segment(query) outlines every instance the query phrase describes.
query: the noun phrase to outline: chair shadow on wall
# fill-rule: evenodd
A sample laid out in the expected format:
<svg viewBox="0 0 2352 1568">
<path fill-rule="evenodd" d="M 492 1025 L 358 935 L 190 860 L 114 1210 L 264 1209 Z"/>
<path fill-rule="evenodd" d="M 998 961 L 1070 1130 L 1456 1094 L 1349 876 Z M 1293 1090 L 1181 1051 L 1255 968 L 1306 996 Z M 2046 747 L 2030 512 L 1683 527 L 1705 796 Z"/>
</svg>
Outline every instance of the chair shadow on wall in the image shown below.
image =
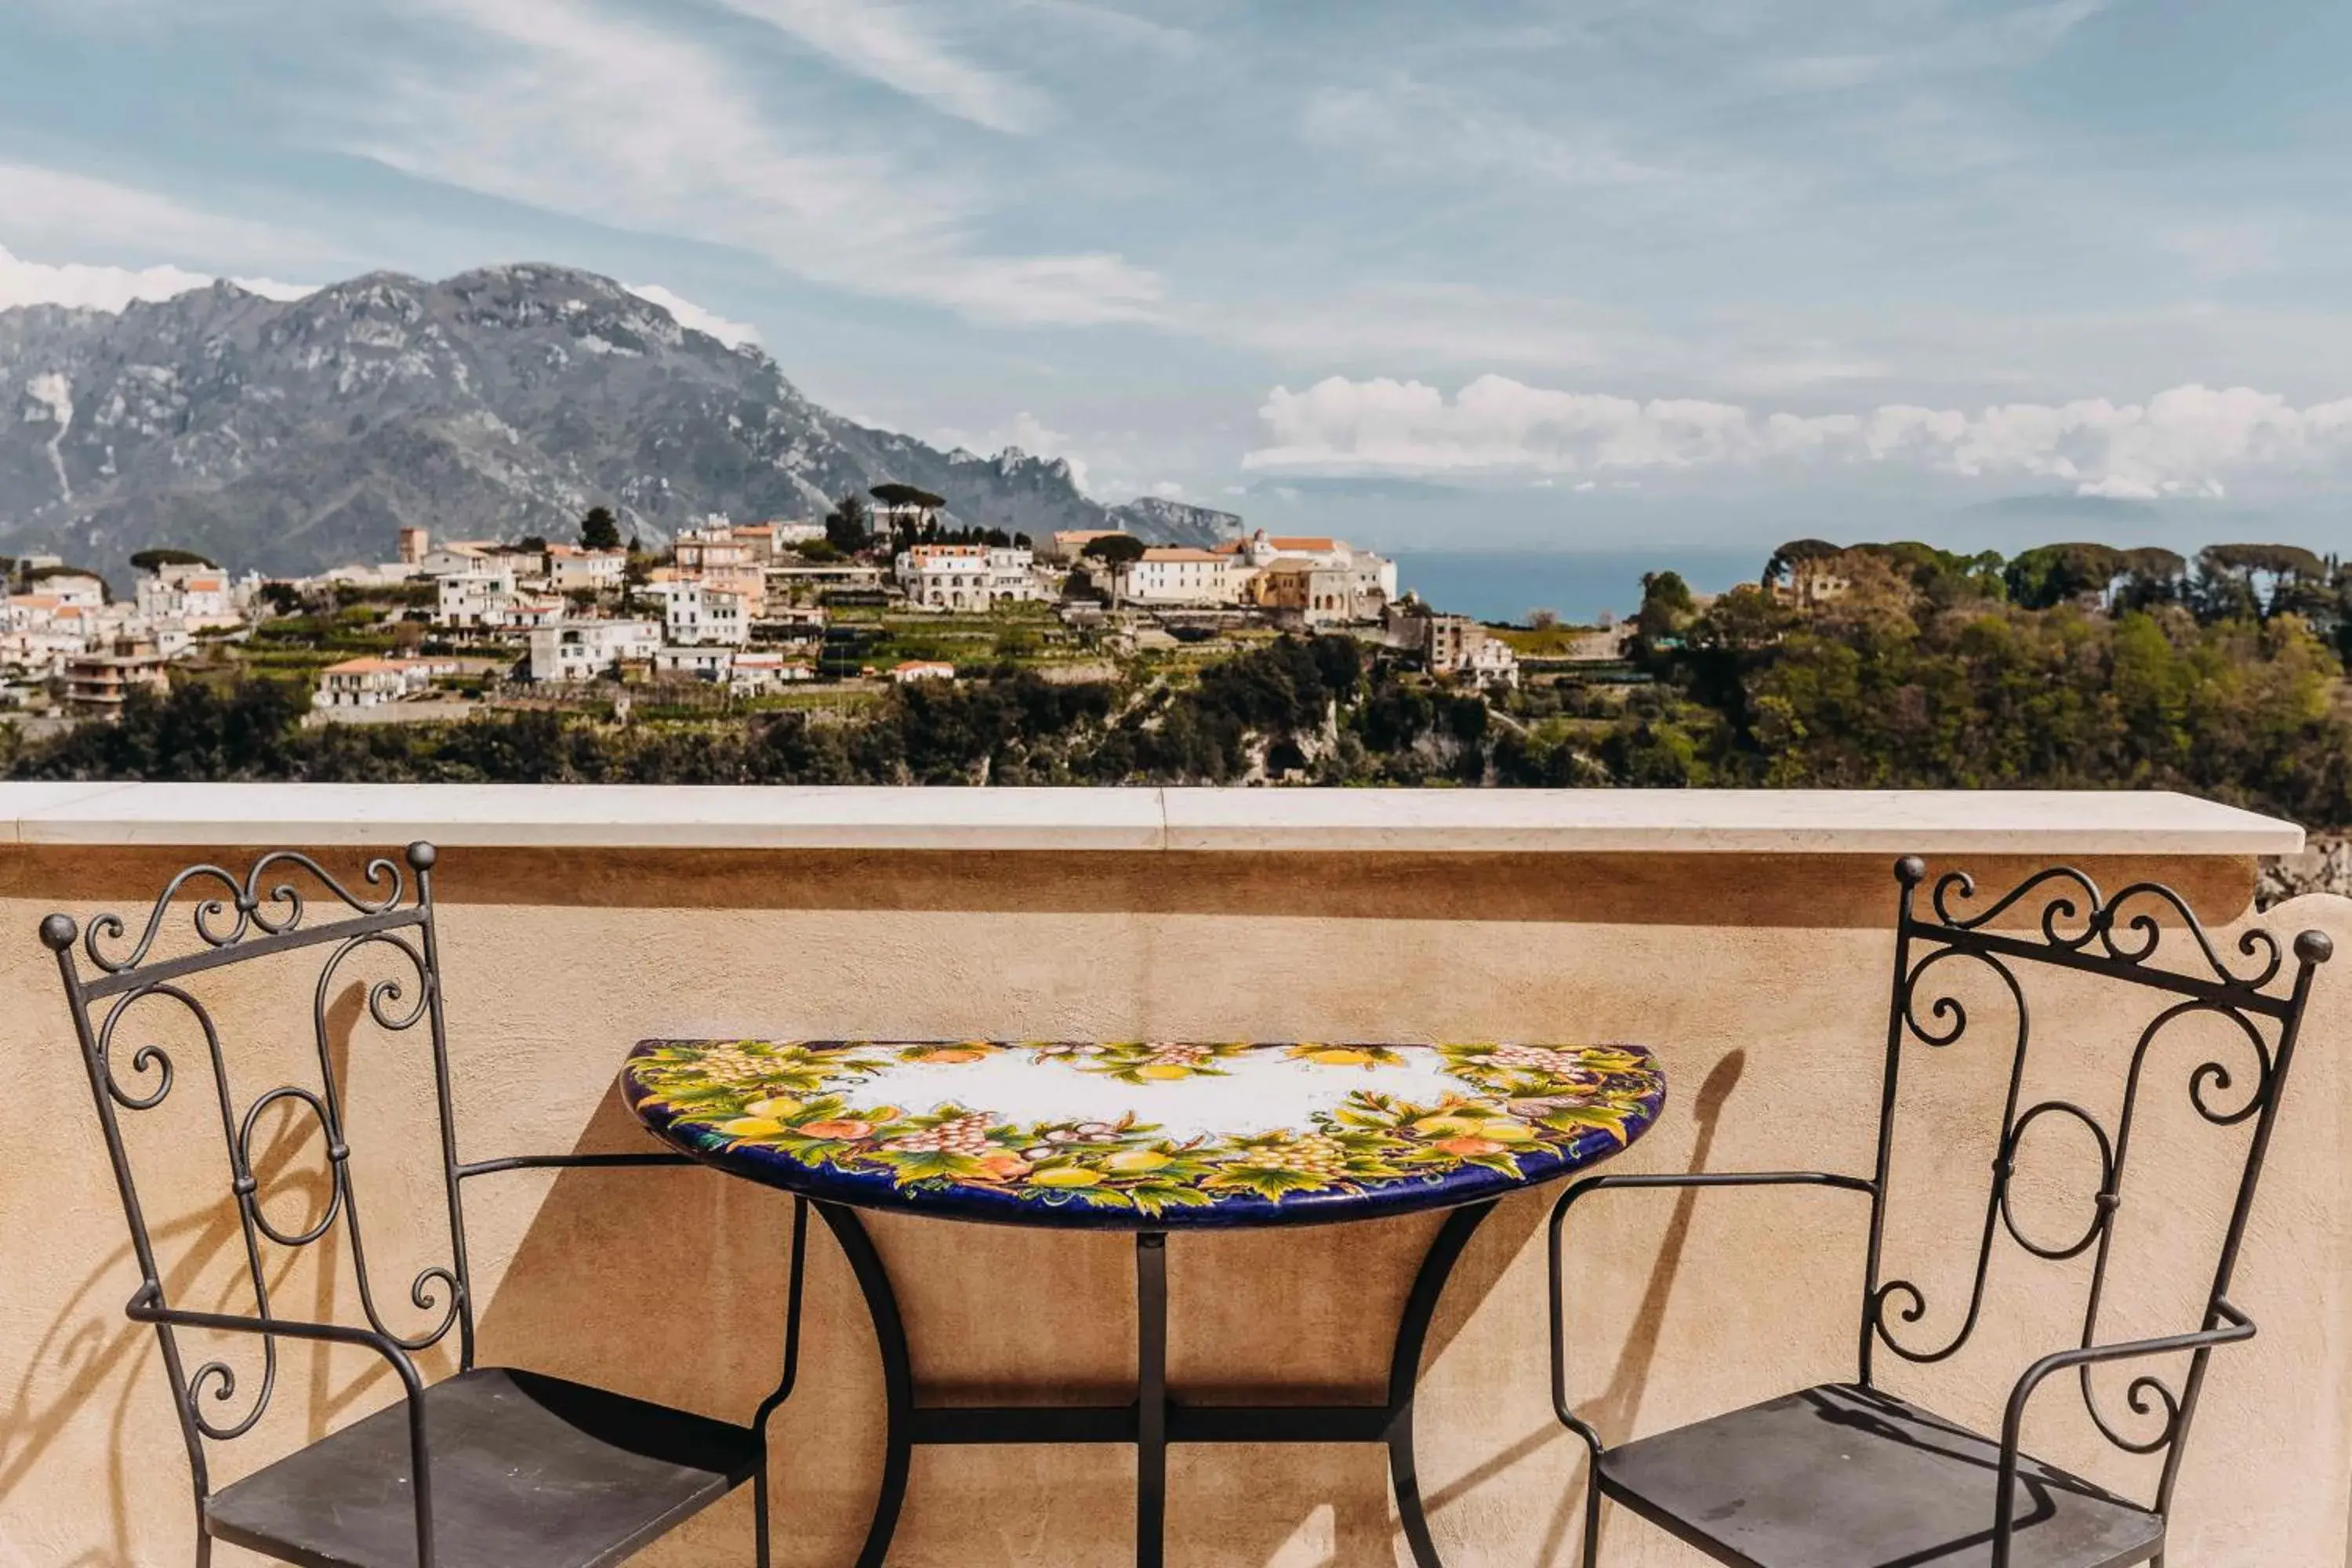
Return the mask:
<svg viewBox="0 0 2352 1568">
<path fill-rule="evenodd" d="M 1643 1292 L 1626 1331 L 1624 1350 L 1599 1392 L 1579 1394 L 1578 1407 L 1604 1430 L 1622 1431 L 1632 1426 L 1649 1380 L 1660 1331 L 1687 1243 L 1698 1191 L 1686 1188 L 1673 1202 Z M 1567 1443 L 1577 1449 L 1581 1468 L 1581 1445 L 1548 1415 L 1538 1427 L 1455 1481 L 1428 1492 L 1424 1500 L 1433 1519 L 1442 1518 L 1443 1509 L 1495 1477 L 1554 1444 Z M 1734 1048 L 1711 1069 L 1695 1095 L 1692 1114 L 1696 1134 L 1685 1170 L 1694 1173 L 1706 1169 L 1723 1110 L 1745 1071 L 1746 1051 Z M 1581 1486 L 1563 1487 L 1535 1563 L 1560 1562 L 1564 1542 L 1581 1520 Z M 1546 1194 L 1543 1206 L 1526 1209 L 1526 1221 L 1508 1242 L 1505 1261 L 1526 1245 L 1529 1235 L 1542 1231 L 1557 1191 Z M 1439 1314 L 1449 1338 L 1459 1328 L 1462 1297 L 1452 1311 Z M 1575 1329 L 1571 1293 L 1570 1332 Z"/>
<path fill-rule="evenodd" d="M 169 1397 L 152 1330 L 127 1320 L 121 1310 L 139 1283 L 135 1254 L 126 1237 L 75 1287 L 63 1308 L 31 1349 L 0 1413 L 0 1502 L 44 1484 L 39 1464 L 67 1426 L 83 1421 L 101 1403 L 108 1408 L 107 1500 L 113 1547 L 87 1549 L 60 1568 L 137 1568 L 126 1441 L 132 1415 L 145 1403 L 156 1424 L 172 1422 Z M 149 1226 L 167 1300 L 225 1313 L 249 1313 L 255 1309 L 242 1260 L 243 1234 L 224 1178 L 217 1203 L 202 1212 Z M 323 1211 L 330 1189 L 320 1128 L 289 1108 L 257 1150 L 254 1164 L 260 1197 L 282 1228 L 307 1229 Z M 341 1357 L 353 1374 L 337 1383 L 328 1355 L 310 1355 L 305 1441 L 316 1440 L 390 1392 L 388 1369 L 373 1355 Z M 298 1315 L 331 1317 L 334 1285 L 344 1270 L 344 1236 L 335 1228 L 300 1255 L 265 1246 L 262 1254 L 273 1306 L 289 1310 L 283 1293 L 301 1264 L 315 1258 L 316 1298 Z M 347 1076 L 353 1033 L 364 1005 L 364 990 L 356 984 L 328 1010 L 329 1040 L 337 1078 Z M 180 1475 L 150 1471 L 140 1477 L 143 1487 L 167 1489 L 186 1507 L 189 1483 L 170 1425 L 141 1439 L 167 1446 Z M 260 1363 L 250 1341 L 222 1344 L 219 1354 L 248 1378 Z M 87 1156 L 96 1167 L 105 1161 L 98 1129 L 87 1128 Z M 174 1093 L 202 1092 L 207 1080 L 191 1073 Z M 208 1300 L 192 1294 L 209 1278 L 224 1281 Z M 93 1224 L 118 1224 L 110 1204 Z M 299 1353 L 291 1343 L 280 1347 L 282 1357 Z"/>
</svg>

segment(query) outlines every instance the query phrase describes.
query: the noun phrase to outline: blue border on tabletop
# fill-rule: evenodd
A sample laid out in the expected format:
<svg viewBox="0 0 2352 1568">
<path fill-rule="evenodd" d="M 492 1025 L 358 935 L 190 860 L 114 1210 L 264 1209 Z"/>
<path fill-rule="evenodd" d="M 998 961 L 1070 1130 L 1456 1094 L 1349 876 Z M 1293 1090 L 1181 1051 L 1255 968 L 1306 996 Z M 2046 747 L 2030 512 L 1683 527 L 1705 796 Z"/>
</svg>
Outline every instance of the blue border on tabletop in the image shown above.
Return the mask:
<svg viewBox="0 0 2352 1568">
<path fill-rule="evenodd" d="M 1641 1051 L 1658 1080 L 1658 1090 L 1642 1100 L 1645 1114 L 1627 1125 L 1622 1142 L 1604 1130 L 1590 1130 L 1564 1147 L 1549 1144 L 1520 1158 L 1536 1168 L 1513 1180 L 1486 1167 L 1468 1166 L 1443 1175 L 1371 1180 L 1354 1191 L 1301 1192 L 1273 1201 L 1247 1192 L 1221 1196 L 1203 1207 L 1172 1207 L 1156 1215 L 1087 1204 L 1077 1199 L 1017 1195 L 1010 1191 L 970 1184 L 900 1185 L 888 1171 L 806 1165 L 772 1146 L 738 1142 L 710 1130 L 675 1127 L 684 1117 L 666 1105 L 642 1103 L 648 1092 L 636 1079 L 635 1064 L 649 1048 L 681 1043 L 673 1037 L 640 1040 L 622 1069 L 621 1083 L 632 1112 L 659 1140 L 712 1168 L 816 1200 L 874 1211 L 921 1215 L 969 1222 L 1034 1227 L 1123 1232 L 1262 1228 L 1386 1217 L 1460 1206 L 1549 1183 L 1619 1153 L 1643 1135 L 1661 1116 L 1668 1095 L 1664 1074 L 1648 1047 L 1623 1042 L 1593 1042 L 1608 1048 Z"/>
</svg>

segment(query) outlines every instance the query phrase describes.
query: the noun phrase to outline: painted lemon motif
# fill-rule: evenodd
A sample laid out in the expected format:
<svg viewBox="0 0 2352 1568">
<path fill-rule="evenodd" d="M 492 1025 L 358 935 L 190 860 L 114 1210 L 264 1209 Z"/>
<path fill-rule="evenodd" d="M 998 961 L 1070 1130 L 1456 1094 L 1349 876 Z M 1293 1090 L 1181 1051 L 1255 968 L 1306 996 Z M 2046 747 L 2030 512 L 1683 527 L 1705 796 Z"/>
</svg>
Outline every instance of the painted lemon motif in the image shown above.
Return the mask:
<svg viewBox="0 0 2352 1568">
<path fill-rule="evenodd" d="M 1100 1172 L 1070 1165 L 1036 1173 L 1029 1178 L 1029 1185 L 1051 1188 L 1081 1188 L 1098 1184 L 1103 1179 Z"/>
<path fill-rule="evenodd" d="M 1152 1063 L 1137 1069 L 1139 1079 L 1154 1081 L 1168 1081 L 1184 1079 L 1190 1076 L 1192 1069 L 1186 1065 L 1169 1063 Z"/>
<path fill-rule="evenodd" d="M 1172 1163 L 1170 1156 L 1151 1150 L 1129 1150 L 1108 1156 L 1100 1163 L 1106 1170 L 1120 1174 L 1137 1174 L 1159 1170 Z"/>
<path fill-rule="evenodd" d="M 781 1121 L 796 1113 L 803 1108 L 803 1101 L 787 1097 L 772 1097 L 752 1101 L 744 1106 L 744 1116 L 748 1119 L 771 1119 Z"/>
<path fill-rule="evenodd" d="M 1374 1058 L 1369 1051 L 1347 1047 L 1327 1047 L 1307 1052 L 1307 1059 L 1322 1065 L 1336 1066 L 1364 1066 L 1371 1064 Z"/>
<path fill-rule="evenodd" d="M 1484 1121 L 1477 1126 L 1477 1136 L 1505 1143 L 1526 1143 L 1538 1141 L 1535 1131 L 1523 1123 L 1514 1120 L 1498 1119 Z"/>
<path fill-rule="evenodd" d="M 783 1131 L 783 1124 L 773 1118 L 762 1115 L 750 1115 L 730 1120 L 719 1124 L 718 1130 L 730 1137 L 740 1139 L 751 1139 L 773 1135 Z"/>
<path fill-rule="evenodd" d="M 1465 1116 L 1437 1115 L 1421 1119 L 1412 1124 L 1414 1132 L 1430 1137 L 1459 1136 L 1478 1133 L 1486 1125 L 1486 1119 Z"/>
</svg>

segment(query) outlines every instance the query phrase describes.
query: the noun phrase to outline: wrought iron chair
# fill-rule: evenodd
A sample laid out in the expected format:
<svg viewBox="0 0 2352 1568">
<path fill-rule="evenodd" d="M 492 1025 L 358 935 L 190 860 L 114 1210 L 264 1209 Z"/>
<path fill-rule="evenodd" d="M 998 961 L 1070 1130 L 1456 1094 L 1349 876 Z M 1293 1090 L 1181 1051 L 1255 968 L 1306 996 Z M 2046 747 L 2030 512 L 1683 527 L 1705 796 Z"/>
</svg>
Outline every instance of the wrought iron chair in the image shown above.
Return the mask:
<svg viewBox="0 0 2352 1568">
<path fill-rule="evenodd" d="M 1596 1176 L 1570 1187 L 1550 1216 L 1549 1284 L 1553 1400 L 1557 1417 L 1589 1447 L 1582 1563 L 1597 1563 L 1602 1499 L 1612 1500 L 1716 1560 L 1747 1568 L 2108 1568 L 2164 1560 L 2166 1525 L 2183 1449 L 2213 1347 L 2252 1338 L 2256 1327 L 2227 1297 L 2317 965 L 2333 954 L 2329 937 L 2309 930 L 2294 938 L 2292 975 L 2278 985 L 2287 957 L 2270 932 L 2250 929 L 2235 943 L 2247 970 L 2225 963 L 2179 896 L 2157 883 L 2136 884 L 2105 900 L 2091 879 L 2068 867 L 2043 870 L 1975 914 L 1954 910 L 1977 897 L 1971 879 L 1955 871 L 1937 879 L 1925 916 L 1914 907 L 1927 868 L 1908 857 L 1895 866 L 1901 890 L 1874 1173 L 1866 1177 L 1811 1171 Z M 1570 1405 L 1561 1242 L 1570 1209 L 1607 1189 L 1808 1186 L 1866 1194 L 1870 1205 L 1856 1382 L 1812 1387 L 1612 1448 Z M 1910 1279 L 1884 1278 L 1883 1243 L 1899 1075 L 1908 1042 L 1935 1050 L 1955 1045 L 1969 1028 L 1964 1002 L 1931 971 L 1952 958 L 1980 963 L 2015 1005 L 2017 1023 L 1971 1294 L 1957 1332 L 1938 1345 L 1908 1342 L 1896 1329 L 1927 1317 L 1927 1297 Z M 2231 1067 L 2208 1058 L 2189 1075 L 2194 1113 L 2217 1127 L 2252 1126 L 2199 1329 L 2159 1338 L 2103 1342 L 2101 1303 L 2148 1048 L 2169 1026 L 2192 1014 L 2216 1016 L 2242 1032 L 2251 1047 L 2252 1082 L 2241 1092 Z M 2013 1384 L 1998 1438 L 1981 1435 L 1877 1387 L 1873 1354 L 1879 1346 L 1915 1364 L 1947 1360 L 1970 1338 L 1980 1318 L 1997 1225 L 2035 1258 L 2063 1261 L 2095 1250 L 2080 1342 L 2034 1361 Z M 2113 1131 L 2082 1106 L 2055 1099 L 2021 1106 L 2030 1031 L 2026 993 L 2014 966 L 2048 965 L 2154 989 L 2167 998 L 2133 1047 Z M 2066 1246 L 2031 1240 L 2011 1215 L 2010 1192 L 2021 1137 L 2047 1115 L 2087 1128 L 2098 1152 L 2100 1179 L 2088 1227 Z M 2036 1390 L 2053 1374 L 2074 1372 L 2091 1421 L 2104 1439 L 2129 1455 L 2163 1458 L 2152 1501 L 2143 1505 L 2021 1452 L 2021 1426 Z M 2091 1369 L 2103 1363 L 2186 1356 L 2178 1387 L 2146 1371 L 2130 1381 L 2123 1403 L 2151 1431 L 2124 1431 L 2095 1397 Z M 2154 963 L 2168 908 L 2202 954 L 2201 972 L 2179 973 Z M 2039 896 L 2039 939 L 1993 928 L 2000 916 Z"/>
<path fill-rule="evenodd" d="M 191 1465 L 197 1512 L 196 1564 L 205 1568 L 215 1538 L 292 1563 L 342 1568 L 597 1568 L 621 1561 L 747 1481 L 753 1487 L 758 1564 L 769 1563 L 766 1423 L 796 1379 L 806 1214 L 795 1204 L 782 1377 L 743 1426 L 539 1373 L 475 1363 L 475 1305 L 464 1228 L 463 1189 L 470 1179 L 509 1171 L 690 1164 L 674 1152 L 529 1155 L 465 1162 L 457 1142 L 432 892 L 433 845 L 415 843 L 404 852 L 415 887 L 390 858 L 369 860 L 359 893 L 298 852 L 264 854 L 241 878 L 215 865 L 195 865 L 172 879 L 130 945 L 122 918 L 100 914 L 83 932 L 62 912 L 43 920 L 38 934 L 57 956 L 142 1278 L 127 1315 L 154 1327 Z M 415 975 L 413 998 L 398 972 L 366 987 L 365 1012 L 381 1029 L 429 1034 L 449 1260 L 426 1266 L 409 1285 L 409 1302 L 437 1319 L 419 1332 L 396 1333 L 378 1309 L 368 1268 L 329 1018 L 338 971 L 362 949 Z M 124 1138 L 124 1118 L 162 1106 L 174 1087 L 176 1066 L 163 1044 L 142 1044 L 124 1059 L 134 1011 L 153 998 L 183 1009 L 201 1034 L 228 1161 L 242 1266 L 255 1302 L 252 1313 L 189 1310 L 170 1302 Z M 404 1398 L 215 1491 L 205 1445 L 238 1439 L 262 1421 L 276 1384 L 279 1339 L 366 1347 L 397 1374 Z M 301 949 L 325 949 L 311 1003 L 319 1083 L 288 1083 L 239 1101 L 220 1028 L 186 984 L 205 973 Z M 253 1141 L 270 1107 L 290 1104 L 316 1120 L 327 1162 L 318 1215 L 302 1229 L 282 1229 L 261 1204 Z M 265 1248 L 300 1250 L 334 1233 L 346 1240 L 362 1322 L 305 1321 L 272 1309 Z M 257 1337 L 261 1372 L 248 1405 L 237 1409 L 238 1372 L 219 1359 L 188 1370 L 179 1341 L 184 1329 Z M 175 902 L 201 890 L 192 919 L 201 945 L 180 956 L 152 957 Z M 456 1331 L 457 1371 L 428 1385 L 415 1358 Z M 288 877 L 316 879 L 312 896 L 344 906 L 333 921 L 306 925 L 307 898 Z"/>
</svg>

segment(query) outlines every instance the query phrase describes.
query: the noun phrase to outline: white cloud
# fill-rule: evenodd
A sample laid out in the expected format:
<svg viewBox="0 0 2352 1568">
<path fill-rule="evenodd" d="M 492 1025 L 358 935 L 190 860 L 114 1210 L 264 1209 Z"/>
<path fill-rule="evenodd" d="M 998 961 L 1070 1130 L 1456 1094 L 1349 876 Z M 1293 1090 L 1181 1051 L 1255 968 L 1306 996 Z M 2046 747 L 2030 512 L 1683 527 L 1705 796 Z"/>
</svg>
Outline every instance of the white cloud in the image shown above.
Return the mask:
<svg viewBox="0 0 2352 1568">
<path fill-rule="evenodd" d="M 1244 468 L 1331 472 L 1585 473 L 1784 463 L 1901 464 L 1960 476 L 2018 476 L 2062 481 L 2086 494 L 2124 497 L 2220 496 L 2231 474 L 2312 468 L 2352 461 L 2352 397 L 2297 408 L 2280 396 L 2246 388 L 2172 387 L 2138 405 L 2088 398 L 2056 405 L 2016 402 L 1974 412 L 1888 404 L 1863 412 L 1801 416 L 1696 399 L 1638 399 L 1544 389 L 1490 374 L 1466 384 L 1451 399 L 1423 383 L 1330 377 L 1297 394 L 1276 386 L 1260 411 L 1272 442 L 1244 457 Z"/>
<path fill-rule="evenodd" d="M 0 310 L 40 304 L 120 312 L 133 301 L 160 301 L 211 286 L 217 279 L 165 264 L 138 269 L 77 263 L 46 264 L 20 259 L 0 246 Z M 238 278 L 230 280 L 252 292 L 280 300 L 300 298 L 311 289 L 267 279 Z"/>
<path fill-rule="evenodd" d="M 528 205 L 645 232 L 739 247 L 801 276 L 866 293 L 937 303 L 978 320 L 1026 324 L 1088 324 L 1153 318 L 1161 292 L 1158 278 L 1108 252 L 1011 257 L 975 252 L 968 233 L 978 205 L 971 189 L 910 176 L 886 157 L 836 151 L 839 128 L 790 130 L 772 117 L 773 95 L 761 93 L 724 58 L 674 34 L 578 0 L 428 0 L 442 15 L 483 35 L 488 48 L 452 48 L 447 62 L 393 83 L 375 105 L 380 128 L 355 142 L 355 150 L 413 174 Z"/>
<path fill-rule="evenodd" d="M 758 344 L 761 340 L 757 327 L 727 319 L 657 284 L 625 284 L 629 292 L 667 310 L 682 327 L 706 333 L 731 348 Z"/>
<path fill-rule="evenodd" d="M 239 265 L 320 264 L 323 249 L 310 237 L 268 225 L 192 209 L 164 195 L 95 177 L 35 165 L 0 162 L 0 309 L 37 303 L 119 311 L 133 300 L 161 300 L 211 285 L 221 273 L 187 267 L 189 259 L 214 263 L 241 287 L 276 300 L 299 298 L 311 289 L 263 276 L 241 276 Z M 142 265 L 34 261 L 9 252 L 8 245 L 37 254 L 134 256 Z"/>
<path fill-rule="evenodd" d="M 1050 119 L 1050 109 L 1041 96 L 1023 84 L 956 58 L 927 19 L 908 6 L 868 0 L 720 0 L 730 10 L 775 27 L 850 71 L 916 99 L 945 113 L 999 132 L 1024 132 L 1037 130 Z"/>
</svg>

